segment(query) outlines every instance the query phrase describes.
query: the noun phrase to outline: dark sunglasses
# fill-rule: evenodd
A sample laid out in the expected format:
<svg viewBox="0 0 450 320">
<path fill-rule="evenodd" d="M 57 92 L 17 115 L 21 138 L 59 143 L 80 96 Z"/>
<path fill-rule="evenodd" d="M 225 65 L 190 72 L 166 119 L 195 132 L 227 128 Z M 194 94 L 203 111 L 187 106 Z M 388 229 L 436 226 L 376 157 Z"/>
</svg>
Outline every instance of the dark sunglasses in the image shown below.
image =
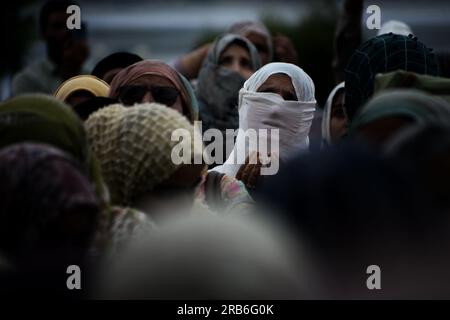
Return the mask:
<svg viewBox="0 0 450 320">
<path fill-rule="evenodd" d="M 153 86 L 149 87 L 141 85 L 132 85 L 120 87 L 118 91 L 119 95 L 119 101 L 125 105 L 129 106 L 142 102 L 143 99 L 147 92 L 151 92 L 154 100 L 159 103 L 163 104 L 167 106 L 172 106 L 176 101 L 179 95 L 179 91 L 173 87 L 161 86 Z"/>
</svg>

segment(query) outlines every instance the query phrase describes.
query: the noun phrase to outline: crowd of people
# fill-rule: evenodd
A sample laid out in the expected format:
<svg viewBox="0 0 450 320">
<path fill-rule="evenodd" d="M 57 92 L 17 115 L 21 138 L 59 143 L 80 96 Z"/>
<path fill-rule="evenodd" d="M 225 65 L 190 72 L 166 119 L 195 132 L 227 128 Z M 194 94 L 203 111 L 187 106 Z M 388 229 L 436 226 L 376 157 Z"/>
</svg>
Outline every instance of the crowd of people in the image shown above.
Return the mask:
<svg viewBox="0 0 450 320">
<path fill-rule="evenodd" d="M 292 42 L 284 35 L 273 36 L 263 23 L 254 20 L 235 23 L 212 42 L 169 63 L 118 51 L 99 60 L 91 72 L 82 68 L 89 52 L 85 35 L 66 29 L 68 1 L 50 0 L 41 8 L 39 21 L 41 34 L 47 46 L 47 58 L 24 69 L 13 78 L 13 96 L 0 103 L 0 293 L 12 296 L 34 295 L 111 299 L 271 299 L 450 298 L 450 164 L 450 84 L 448 56 L 433 52 L 403 21 L 386 22 L 375 37 L 363 42 L 361 33 L 362 0 L 344 0 L 335 37 L 334 74 L 329 75 L 337 84 L 322 107 L 316 102 L 314 80 L 303 69 Z M 173 151 L 178 143 L 171 135 L 180 128 L 193 137 L 200 134 L 196 126 L 199 120 L 204 130 L 215 129 L 222 135 L 223 155 L 215 164 L 207 163 L 204 151 L 212 141 L 191 139 L 188 144 L 190 162 L 173 162 Z M 277 141 L 265 153 L 249 144 L 245 132 L 251 128 L 262 135 L 264 130 L 278 130 Z M 81 290 L 67 288 L 67 267 L 75 265 L 81 269 Z M 371 264 L 381 269 L 381 289 L 370 291 L 366 282 Z M 270 176 L 262 173 L 274 161 L 279 162 L 279 170 Z M 314 124 L 321 126 L 320 138 L 312 137 Z M 321 141 L 315 149 L 310 141 Z"/>
</svg>

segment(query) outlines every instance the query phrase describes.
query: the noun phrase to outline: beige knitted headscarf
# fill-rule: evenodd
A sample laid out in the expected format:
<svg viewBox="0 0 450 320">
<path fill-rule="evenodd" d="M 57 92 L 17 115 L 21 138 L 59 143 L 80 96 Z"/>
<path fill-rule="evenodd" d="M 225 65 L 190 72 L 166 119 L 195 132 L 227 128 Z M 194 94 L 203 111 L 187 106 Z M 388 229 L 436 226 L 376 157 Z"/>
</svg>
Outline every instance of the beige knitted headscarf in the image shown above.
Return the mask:
<svg viewBox="0 0 450 320">
<path fill-rule="evenodd" d="M 93 113 L 85 123 L 86 128 L 91 145 L 100 163 L 103 176 L 110 190 L 112 203 L 123 206 L 130 205 L 133 200 L 152 190 L 175 173 L 180 166 L 174 163 L 171 158 L 172 148 L 181 142 L 171 140 L 172 132 L 177 129 L 184 129 L 191 134 L 191 155 L 193 160 L 196 153 L 201 159 L 202 145 L 194 145 L 194 128 L 187 119 L 177 111 L 156 103 L 135 104 L 132 108 L 127 108 L 119 104 L 112 105 Z"/>
</svg>

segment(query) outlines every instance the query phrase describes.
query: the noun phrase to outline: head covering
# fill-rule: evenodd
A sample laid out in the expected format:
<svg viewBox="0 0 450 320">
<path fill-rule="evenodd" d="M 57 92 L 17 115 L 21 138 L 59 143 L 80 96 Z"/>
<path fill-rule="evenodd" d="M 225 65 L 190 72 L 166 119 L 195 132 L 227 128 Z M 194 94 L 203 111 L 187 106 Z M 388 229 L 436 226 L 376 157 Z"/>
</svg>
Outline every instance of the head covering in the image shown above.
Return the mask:
<svg viewBox="0 0 450 320">
<path fill-rule="evenodd" d="M 298 246 L 288 239 L 283 231 L 260 219 L 239 219 L 230 217 L 210 216 L 197 217 L 174 220 L 162 226 L 157 232 L 151 233 L 129 247 L 124 254 L 105 266 L 105 272 L 101 279 L 101 299 L 278 299 L 298 299 L 307 297 L 306 287 L 304 281 L 311 276 L 304 260 L 300 258 Z"/>
<path fill-rule="evenodd" d="M 0 150 L 0 191 L 2 198 L 0 205 L 0 251 L 18 259 L 27 259 L 44 251 L 50 254 L 62 254 L 57 249 L 63 250 L 68 255 L 72 255 L 71 250 L 81 249 L 87 251 L 97 226 L 99 211 L 99 203 L 93 188 L 80 169 L 79 164 L 66 154 L 57 149 L 45 144 L 22 143 L 8 146 Z"/>
<path fill-rule="evenodd" d="M 404 90 L 386 91 L 372 98 L 361 110 L 354 119 L 349 129 L 349 134 L 355 133 L 360 127 L 377 120 L 390 117 L 396 117 L 400 116 L 409 118 L 414 121 L 417 125 L 434 124 L 446 124 L 450 123 L 450 104 L 440 98 L 431 96 L 417 90 L 409 89 L 411 90 Z"/>
<path fill-rule="evenodd" d="M 390 20 L 390 21 L 385 22 L 378 31 L 377 36 L 391 33 L 406 36 L 413 33 L 410 27 L 405 23 L 401 21 L 394 20 Z"/>
<path fill-rule="evenodd" d="M 295 65 L 287 63 L 271 63 L 264 66 L 252 75 L 245 83 L 239 94 L 239 130 L 234 148 L 224 165 L 214 168 L 214 170 L 225 173 L 234 177 L 248 154 L 253 151 L 255 146 L 247 141 L 245 131 L 249 129 L 258 130 L 258 142 L 267 138 L 272 134 L 271 129 L 279 129 L 279 137 L 278 141 L 279 149 L 278 155 L 282 158 L 287 158 L 292 152 L 308 149 L 309 143 L 308 136 L 314 114 L 316 102 L 314 82 L 302 69 Z M 279 73 L 285 74 L 290 77 L 297 96 L 298 101 L 286 101 L 277 94 L 260 92 L 256 92 L 271 75 Z M 265 129 L 269 131 L 266 136 L 258 129 Z"/>
<path fill-rule="evenodd" d="M 335 97 L 338 93 L 343 91 L 345 87 L 345 84 L 346 83 L 342 82 L 336 86 L 331 92 L 326 102 L 323 113 L 322 122 L 322 138 L 323 140 L 322 145 L 328 145 L 328 146 L 332 145 L 330 128 L 331 122 L 331 118 L 333 102 Z"/>
<path fill-rule="evenodd" d="M 449 186 L 450 180 L 450 163 L 448 160 L 450 156 L 450 121 L 446 126 L 439 124 L 435 124 L 409 127 L 403 130 L 393 138 L 385 148 L 384 151 L 387 156 L 397 158 L 401 163 L 412 165 L 413 169 L 418 172 L 422 179 L 421 183 L 430 193 L 432 197 L 429 202 L 430 207 L 447 213 L 450 208 L 450 190 Z"/>
<path fill-rule="evenodd" d="M 111 83 L 111 87 L 109 97 L 118 98 L 118 90 L 122 87 L 129 84 L 135 80 L 146 75 L 157 75 L 168 79 L 180 93 L 182 102 L 188 113 L 188 119 L 193 123 L 198 117 L 198 103 L 193 90 L 190 84 L 184 77 L 171 67 L 163 62 L 154 60 L 143 60 L 145 61 L 138 62 L 122 70 L 116 75 Z"/>
<path fill-rule="evenodd" d="M 426 46 L 415 37 L 390 34 L 383 34 L 367 41 L 359 47 L 351 57 L 346 68 L 345 75 L 345 94 L 346 98 L 345 105 L 346 112 L 351 122 L 361 105 L 362 106 L 373 93 L 375 76 L 379 73 L 385 73 L 398 70 L 402 70 L 414 72 L 419 74 L 438 75 L 438 65 L 435 57 Z"/>
<path fill-rule="evenodd" d="M 355 275 L 362 265 L 366 267 L 370 265 L 369 261 L 379 261 L 382 270 L 386 264 L 395 270 L 405 270 L 407 264 L 398 265 L 397 257 L 419 250 L 424 243 L 428 243 L 427 249 L 437 245 L 435 241 L 423 242 L 424 236 L 433 234 L 439 224 L 448 220 L 448 212 L 436 220 L 423 196 L 423 191 L 417 180 L 415 172 L 406 168 L 403 164 L 387 161 L 378 153 L 358 145 L 345 143 L 317 152 L 295 156 L 282 166 L 279 172 L 266 186 L 261 197 L 259 214 L 263 209 L 272 208 L 271 213 L 294 228 L 301 237 L 302 243 L 311 245 L 303 252 L 313 252 L 311 256 L 304 258 L 311 261 L 313 269 L 320 270 L 319 284 L 311 284 L 319 292 L 319 296 L 313 298 L 332 299 L 374 298 L 373 294 L 365 295 L 368 290 L 365 285 L 361 285 L 361 278 Z M 448 223 L 438 231 L 443 232 L 448 240 Z M 412 290 L 406 278 L 401 288 Z M 432 283 L 439 285 L 432 288 L 438 288 L 441 280 Z M 400 274 L 394 272 L 393 279 Z M 389 291 L 400 287 L 390 287 Z M 401 282 L 394 281 L 395 285 Z"/>
<path fill-rule="evenodd" d="M 155 230 L 156 226 L 148 215 L 136 209 L 128 207 L 111 206 L 109 212 L 108 220 L 101 220 L 102 225 L 100 225 L 91 249 L 90 253 L 93 257 L 104 258 L 108 259 L 110 257 L 121 254 L 123 249 L 127 247 L 130 243 L 139 239 L 143 233 L 148 233 Z"/>
<path fill-rule="evenodd" d="M 135 54 L 127 52 L 117 52 L 109 55 L 99 61 L 95 66 L 91 73 L 92 75 L 97 77 L 103 79 L 104 75 L 109 71 L 118 68 L 125 68 L 133 64 L 143 60 L 141 57 Z"/>
<path fill-rule="evenodd" d="M 240 93 L 240 103 L 247 93 L 255 93 L 270 76 L 279 73 L 287 75 L 291 78 L 292 82 L 298 101 L 303 102 L 308 102 L 315 101 L 315 87 L 313 82 L 309 75 L 296 65 L 288 63 L 274 62 L 264 66 L 252 75 L 245 83 Z"/>
<path fill-rule="evenodd" d="M 266 39 L 267 46 L 269 50 L 268 55 L 269 53 L 269 62 L 272 61 L 274 52 L 272 38 L 270 33 L 266 26 L 262 23 L 257 21 L 242 21 L 234 24 L 228 28 L 227 33 L 231 33 L 240 35 L 246 37 L 251 33 L 255 33 L 264 36 Z"/>
<path fill-rule="evenodd" d="M 84 128 L 82 123 L 77 116 L 68 106 L 52 97 L 40 94 L 28 94 L 15 97 L 0 104 L 0 147 L 4 147 L 16 143 L 30 141 L 50 144 L 68 153 L 79 162 L 84 170 L 96 187 L 96 191 L 100 194 L 104 192 L 100 172 L 95 159 L 89 148 Z"/>
<path fill-rule="evenodd" d="M 181 142 L 171 140 L 173 132 L 178 129 L 189 133 L 191 139 L 190 143 L 192 159 L 202 155 L 202 145 L 194 144 L 194 134 L 200 135 L 183 115 L 178 112 L 163 105 L 154 103 L 137 104 L 130 109 L 118 104 L 103 108 L 91 115 L 85 124 L 92 147 L 99 161 L 104 178 L 110 190 L 112 203 L 116 205 L 129 205 L 136 199 L 151 191 L 177 171 L 181 164 L 175 164 L 171 157 L 173 147 Z"/>
<path fill-rule="evenodd" d="M 218 65 L 220 61 L 220 57 L 223 52 L 232 44 L 236 43 L 245 47 L 249 53 L 251 59 L 252 69 L 255 71 L 261 67 L 260 57 L 256 49 L 252 43 L 244 37 L 236 34 L 227 33 L 220 36 L 216 39 L 209 49 L 207 55 L 203 64 L 202 68 L 206 65 Z"/>
<path fill-rule="evenodd" d="M 253 70 L 255 71 L 259 69 L 261 65 L 259 55 L 254 46 L 246 39 L 238 35 L 230 34 L 226 34 L 219 37 L 210 48 L 201 68 L 198 79 L 197 88 L 197 94 L 199 102 L 200 112 L 200 117 L 202 121 L 203 131 L 214 128 L 224 131 L 227 129 L 237 129 L 239 124 L 237 103 L 238 105 L 238 93 L 245 81 L 243 77 L 234 71 L 219 65 L 221 54 L 232 44 L 237 43 L 246 47 L 249 53 Z"/>
<path fill-rule="evenodd" d="M 385 90 L 403 88 L 412 88 L 420 90 L 430 94 L 434 96 L 438 96 L 450 103 L 450 79 L 446 78 L 418 74 L 401 70 L 384 74 L 379 74 L 375 77 L 374 94 L 375 95 Z"/>
<path fill-rule="evenodd" d="M 58 100 L 65 101 L 74 93 L 78 91 L 87 91 L 97 97 L 107 97 L 109 93 L 109 85 L 104 81 L 94 76 L 90 75 L 78 75 L 67 80 L 62 83 L 57 89 L 54 94 L 54 95 Z"/>
</svg>

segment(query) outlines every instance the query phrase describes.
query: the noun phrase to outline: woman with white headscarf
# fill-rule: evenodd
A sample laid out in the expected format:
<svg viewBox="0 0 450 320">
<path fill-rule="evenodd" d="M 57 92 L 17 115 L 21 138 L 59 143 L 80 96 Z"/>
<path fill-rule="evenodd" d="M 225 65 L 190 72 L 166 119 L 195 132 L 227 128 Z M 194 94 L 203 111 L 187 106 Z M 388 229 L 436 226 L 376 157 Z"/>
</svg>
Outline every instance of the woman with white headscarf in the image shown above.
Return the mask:
<svg viewBox="0 0 450 320">
<path fill-rule="evenodd" d="M 244 181 L 248 187 L 255 187 L 253 180 L 261 174 L 266 175 L 276 174 L 277 169 L 278 157 L 283 160 L 299 150 L 308 150 L 309 144 L 308 136 L 313 118 L 316 104 L 314 82 L 300 67 L 286 63 L 270 63 L 261 68 L 248 79 L 239 93 L 239 130 L 234 148 L 227 160 L 224 164 L 212 169 Z M 252 167 L 244 159 L 252 157 L 256 151 L 262 159 L 270 153 L 270 163 L 269 168 L 261 168 L 261 162 Z M 248 129 L 256 130 L 256 139 L 248 139 L 250 133 Z M 273 129 L 279 129 L 277 137 Z M 265 149 L 264 142 L 268 142 Z"/>
<path fill-rule="evenodd" d="M 322 149 L 335 143 L 339 140 L 346 134 L 348 125 L 348 121 L 343 108 L 345 91 L 345 83 L 341 81 L 331 92 L 327 100 L 323 111 L 322 124 Z"/>
</svg>

